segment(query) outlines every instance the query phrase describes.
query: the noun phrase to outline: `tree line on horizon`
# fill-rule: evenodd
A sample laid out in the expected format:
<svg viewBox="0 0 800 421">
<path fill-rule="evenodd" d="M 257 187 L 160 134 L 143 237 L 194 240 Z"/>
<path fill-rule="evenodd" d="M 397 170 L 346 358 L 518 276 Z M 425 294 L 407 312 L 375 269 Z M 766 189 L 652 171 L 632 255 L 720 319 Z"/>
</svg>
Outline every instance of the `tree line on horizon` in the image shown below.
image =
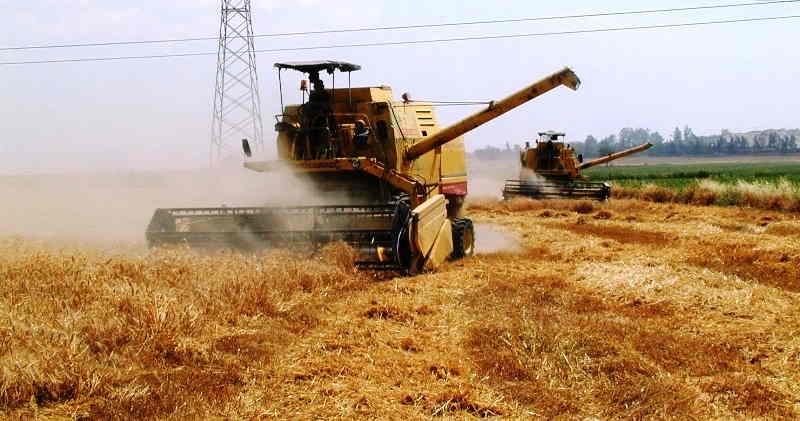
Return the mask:
<svg viewBox="0 0 800 421">
<path fill-rule="evenodd" d="M 788 130 L 768 130 L 743 133 L 734 133 L 723 129 L 719 135 L 697 136 L 687 125 L 683 129 L 676 127 L 669 139 L 665 139 L 659 132 L 641 128 L 624 128 L 617 134 L 609 135 L 599 140 L 594 135 L 588 135 L 583 142 L 567 141 L 577 152 L 587 158 L 603 156 L 649 142 L 655 146 L 640 154 L 647 156 L 711 156 L 753 154 L 783 154 L 800 152 L 798 141 L 800 137 L 800 129 Z M 503 159 L 511 155 L 516 156 L 523 146 L 518 144 L 512 145 L 507 142 L 504 148 L 490 145 L 474 151 L 472 155 L 480 159 Z"/>
</svg>

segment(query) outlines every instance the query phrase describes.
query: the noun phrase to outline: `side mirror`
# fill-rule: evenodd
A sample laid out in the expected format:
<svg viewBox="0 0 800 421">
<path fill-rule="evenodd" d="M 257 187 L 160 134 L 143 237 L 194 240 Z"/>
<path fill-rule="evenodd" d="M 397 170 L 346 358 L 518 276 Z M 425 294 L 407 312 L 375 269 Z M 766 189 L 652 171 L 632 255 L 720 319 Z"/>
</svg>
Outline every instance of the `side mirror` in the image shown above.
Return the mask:
<svg viewBox="0 0 800 421">
<path fill-rule="evenodd" d="M 242 139 L 242 148 L 244 153 L 248 158 L 252 156 L 252 152 L 250 147 L 249 142 L 247 139 Z"/>
</svg>

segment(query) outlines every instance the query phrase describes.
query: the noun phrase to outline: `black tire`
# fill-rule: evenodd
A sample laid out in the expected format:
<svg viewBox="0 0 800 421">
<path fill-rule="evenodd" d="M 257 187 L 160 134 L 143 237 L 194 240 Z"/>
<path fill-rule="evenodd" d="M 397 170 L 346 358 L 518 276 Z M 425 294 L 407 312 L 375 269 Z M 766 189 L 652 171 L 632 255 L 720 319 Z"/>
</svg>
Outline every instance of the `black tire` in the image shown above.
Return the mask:
<svg viewBox="0 0 800 421">
<path fill-rule="evenodd" d="M 462 214 L 464 203 L 464 196 L 450 195 L 445 195 L 448 202 L 447 207 L 447 216 L 452 220 L 460 217 Z"/>
<path fill-rule="evenodd" d="M 455 218 L 451 220 L 452 225 L 453 245 L 453 251 L 451 255 L 451 259 L 455 260 L 471 256 L 474 254 L 475 246 L 475 237 L 473 223 L 470 219 L 464 218 Z"/>
<path fill-rule="evenodd" d="M 603 198 L 600 200 L 604 201 L 608 201 L 611 197 L 612 195 L 612 191 L 610 186 L 604 186 L 603 193 Z"/>
</svg>

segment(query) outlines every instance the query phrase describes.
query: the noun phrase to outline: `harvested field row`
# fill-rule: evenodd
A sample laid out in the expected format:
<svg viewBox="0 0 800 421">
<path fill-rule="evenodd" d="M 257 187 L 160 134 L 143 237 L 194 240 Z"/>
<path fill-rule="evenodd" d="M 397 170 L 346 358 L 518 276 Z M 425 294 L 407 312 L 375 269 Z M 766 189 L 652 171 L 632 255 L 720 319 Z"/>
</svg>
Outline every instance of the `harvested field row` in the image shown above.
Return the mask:
<svg viewBox="0 0 800 421">
<path fill-rule="evenodd" d="M 508 202 L 473 201 L 468 212 L 480 226 L 505 240 L 472 258 L 447 264 L 441 271 L 409 278 L 354 271 L 348 248 L 334 245 L 315 258 L 280 252 L 254 256 L 232 254 L 198 255 L 181 249 L 146 253 L 134 248 L 117 251 L 63 249 L 23 239 L 4 240 L 0 246 L 0 316 L 7 327 L 0 330 L 0 415 L 5 417 L 172 418 L 456 419 L 500 417 L 504 419 L 796 419 L 800 414 L 800 296 L 798 292 L 800 245 L 791 230 L 798 222 L 797 214 L 620 200 L 604 203 L 523 200 Z"/>
</svg>

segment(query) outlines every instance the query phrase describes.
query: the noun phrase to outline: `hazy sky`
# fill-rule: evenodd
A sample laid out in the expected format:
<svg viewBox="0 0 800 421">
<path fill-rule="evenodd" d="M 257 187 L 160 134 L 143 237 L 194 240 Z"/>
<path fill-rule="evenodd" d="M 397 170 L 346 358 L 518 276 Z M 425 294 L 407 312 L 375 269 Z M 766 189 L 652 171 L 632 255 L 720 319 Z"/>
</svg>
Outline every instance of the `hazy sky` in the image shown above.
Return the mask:
<svg viewBox="0 0 800 421">
<path fill-rule="evenodd" d="M 584 81 L 578 93 L 561 88 L 467 135 L 469 150 L 489 144 L 521 143 L 543 129 L 565 130 L 573 140 L 582 140 L 589 133 L 602 137 L 627 126 L 651 128 L 667 136 L 675 125 L 689 125 L 699 134 L 718 133 L 723 127 L 738 131 L 799 126 L 800 19 L 688 28 L 383 47 L 339 49 L 261 54 L 258 60 L 267 141 L 273 138 L 271 115 L 279 112 L 276 75 L 272 65 L 276 61 L 331 59 L 360 63 L 364 69 L 353 74 L 353 85 L 391 85 L 398 95 L 407 91 L 419 100 L 487 100 L 499 98 L 564 66 L 570 65 Z M 141 169 L 202 166 L 207 162 L 216 56 L 111 62 L 0 66 L 0 173 L 93 169 Z M 219 0 L 136 1 L 108 0 L 0 0 L 0 46 L 212 36 L 218 34 Z M 486 0 L 388 1 L 253 0 L 255 33 L 263 33 L 544 16 L 731 3 L 735 0 L 570 1 L 550 2 Z M 256 47 L 262 49 L 360 42 L 389 41 L 554 31 L 800 14 L 800 3 L 649 15 L 641 15 L 350 34 L 256 39 Z M 0 52 L 0 61 L 217 51 L 214 40 L 188 43 Z M 451 107 L 439 111 L 440 119 L 448 124 L 476 109 L 468 107 Z M 295 80 L 290 78 L 288 100 L 294 95 Z"/>
</svg>

